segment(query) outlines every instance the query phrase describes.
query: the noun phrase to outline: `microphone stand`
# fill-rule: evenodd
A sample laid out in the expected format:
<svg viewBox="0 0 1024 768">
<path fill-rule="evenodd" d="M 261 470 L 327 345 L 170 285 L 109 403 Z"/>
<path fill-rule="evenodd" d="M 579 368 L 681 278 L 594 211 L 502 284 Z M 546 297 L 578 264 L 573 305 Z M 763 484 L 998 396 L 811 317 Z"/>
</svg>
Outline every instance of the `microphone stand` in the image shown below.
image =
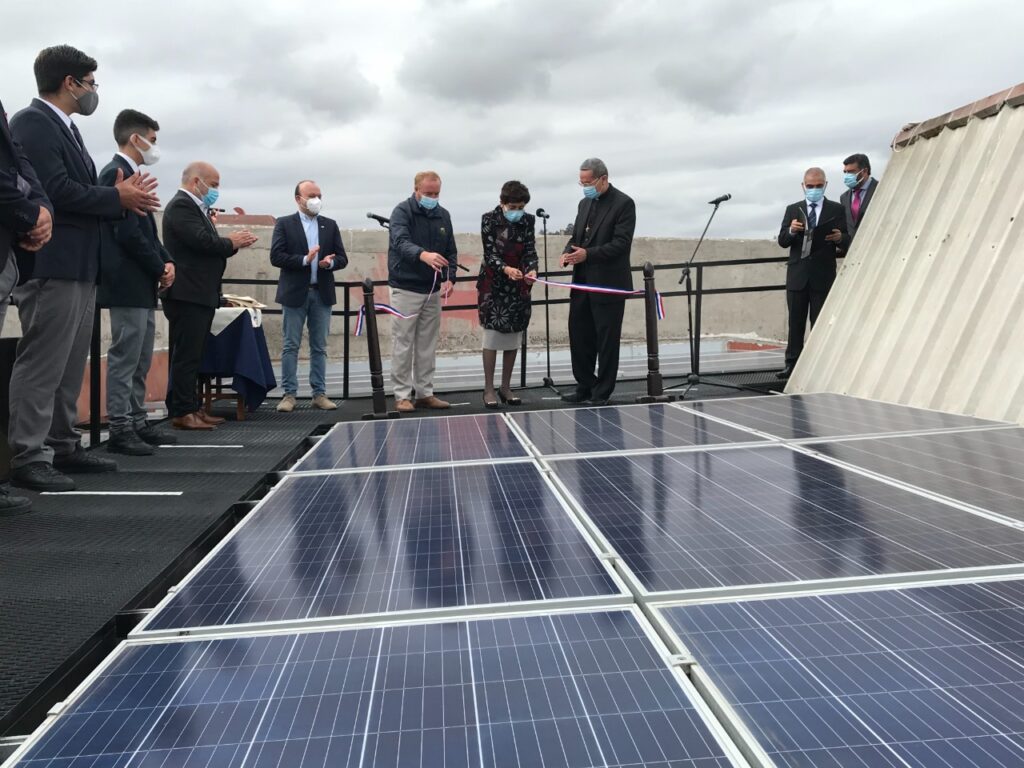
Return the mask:
<svg viewBox="0 0 1024 768">
<path fill-rule="evenodd" d="M 550 320 L 549 287 L 545 282 L 544 289 L 545 309 L 546 351 L 546 375 L 543 380 L 543 385 L 552 390 L 555 394 L 560 396 L 561 394 L 554 384 L 551 374 Z M 549 279 L 548 270 L 548 243 L 547 216 L 542 218 L 543 247 L 544 259 L 544 274 L 545 280 Z"/>
<path fill-rule="evenodd" d="M 687 387 L 677 399 L 684 400 L 691 389 L 701 383 L 701 378 L 698 372 L 699 364 L 696 340 L 693 331 L 692 287 L 691 270 L 698 252 L 722 201 L 723 200 L 713 201 L 713 209 L 701 235 L 689 259 L 683 267 L 678 284 L 685 284 L 685 289 L 687 301 L 687 333 L 690 362 L 690 371 L 685 380 Z M 740 390 L 745 389 L 738 386 L 713 382 L 717 386 Z M 666 386 L 666 392 L 670 389 Z"/>
</svg>

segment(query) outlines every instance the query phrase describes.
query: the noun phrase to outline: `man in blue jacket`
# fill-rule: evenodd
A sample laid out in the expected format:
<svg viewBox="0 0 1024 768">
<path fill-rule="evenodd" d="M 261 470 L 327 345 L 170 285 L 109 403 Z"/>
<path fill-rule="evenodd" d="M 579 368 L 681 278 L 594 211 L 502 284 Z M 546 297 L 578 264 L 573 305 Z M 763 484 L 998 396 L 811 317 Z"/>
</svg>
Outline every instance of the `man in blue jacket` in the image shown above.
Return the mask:
<svg viewBox="0 0 1024 768">
<path fill-rule="evenodd" d="M 457 264 L 457 253 L 450 215 L 438 202 L 441 186 L 440 176 L 431 170 L 415 175 L 413 195 L 395 208 L 391 215 L 388 263 L 392 305 L 410 319 L 394 318 L 392 322 L 393 351 L 391 375 L 396 408 L 400 412 L 412 412 L 415 408 L 446 409 L 451 405 L 433 395 L 433 381 L 441 316 L 441 299 L 451 295 Z"/>
</svg>

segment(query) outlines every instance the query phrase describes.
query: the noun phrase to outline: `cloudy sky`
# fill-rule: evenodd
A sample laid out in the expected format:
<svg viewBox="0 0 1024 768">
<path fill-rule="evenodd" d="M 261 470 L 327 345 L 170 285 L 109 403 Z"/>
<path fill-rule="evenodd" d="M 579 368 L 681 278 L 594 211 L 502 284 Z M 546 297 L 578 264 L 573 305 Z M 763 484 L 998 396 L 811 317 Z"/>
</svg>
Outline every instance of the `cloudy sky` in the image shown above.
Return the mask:
<svg viewBox="0 0 1024 768">
<path fill-rule="evenodd" d="M 802 170 L 820 164 L 830 173 L 830 196 L 838 198 L 842 157 L 859 150 L 870 154 L 877 176 L 883 175 L 891 140 L 902 124 L 936 115 L 1024 80 L 1019 43 L 1024 5 L 1013 0 L 819 0 L 793 3 L 764 0 L 401 0 L 324 3 L 266 2 L 77 3 L 49 0 L 44 4 L 5 4 L 0 39 L 0 97 L 11 115 L 36 95 L 31 63 L 41 47 L 68 42 L 99 60 L 100 106 L 94 116 L 77 119 L 93 156 L 102 164 L 114 150 L 109 127 L 120 108 L 138 108 L 160 121 L 163 159 L 154 169 L 166 202 L 186 162 L 205 158 L 220 167 L 224 206 L 277 215 L 293 212 L 292 189 L 298 178 L 315 177 L 324 188 L 325 212 L 346 227 L 368 227 L 367 210 L 386 214 L 410 192 L 414 171 L 434 167 L 444 178 L 442 197 L 459 231 L 475 231 L 507 178 L 524 180 L 557 229 L 572 220 L 580 194 L 575 182 L 580 159 L 597 155 L 607 161 L 613 182 L 638 201 L 638 235 L 697 236 L 709 211 L 706 201 L 726 191 L 735 197 L 721 209 L 710 235 L 717 237 L 767 237 L 775 235 L 785 204 L 799 198 Z"/>
</svg>

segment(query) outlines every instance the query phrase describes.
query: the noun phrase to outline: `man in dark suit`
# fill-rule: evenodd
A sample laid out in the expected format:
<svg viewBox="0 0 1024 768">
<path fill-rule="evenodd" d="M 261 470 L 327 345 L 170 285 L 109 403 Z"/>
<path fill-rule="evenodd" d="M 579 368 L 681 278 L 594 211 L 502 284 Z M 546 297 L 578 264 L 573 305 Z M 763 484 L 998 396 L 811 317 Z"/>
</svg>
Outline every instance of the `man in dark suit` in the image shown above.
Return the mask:
<svg viewBox="0 0 1024 768">
<path fill-rule="evenodd" d="M 779 379 L 788 379 L 803 349 L 808 317 L 813 327 L 836 276 L 836 255 L 838 246 L 846 237 L 846 223 L 841 204 L 823 198 L 827 183 L 824 170 L 814 167 L 805 172 L 803 184 L 805 200 L 787 206 L 778 237 L 779 246 L 789 249 L 786 283 L 789 318 L 789 335 L 785 358 L 785 369 L 778 374 Z"/>
<path fill-rule="evenodd" d="M 336 302 L 334 271 L 344 268 L 348 262 L 337 223 L 331 219 L 320 215 L 323 194 L 315 181 L 305 180 L 296 185 L 294 194 L 298 213 L 276 220 L 271 247 L 271 263 L 281 270 L 276 299 L 283 309 L 282 379 L 285 394 L 276 410 L 290 413 L 296 405 L 298 355 L 304 325 L 309 324 L 310 380 L 313 407 L 331 411 L 337 407 L 327 396 L 325 381 L 328 337 L 332 307 Z"/>
<path fill-rule="evenodd" d="M 52 237 L 52 206 L 22 148 L 13 139 L 2 103 L 0 103 L 0 331 L 2 331 L 5 314 L 19 276 L 12 247 L 17 244 L 27 252 L 39 251 Z M 0 485 L 0 515 L 11 515 L 31 511 L 30 499 L 10 495 L 6 482 Z"/>
<path fill-rule="evenodd" d="M 9 441 L 12 452 L 12 480 L 15 485 L 41 491 L 73 491 L 75 482 L 64 473 L 116 471 L 116 463 L 83 450 L 76 427 L 78 402 L 91 337 L 101 245 L 101 221 L 121 219 L 125 210 L 143 214 L 156 210 L 160 203 L 155 194 L 156 181 L 144 173 L 125 179 L 116 176 L 112 187 L 98 185 L 95 167 L 71 115 L 90 116 L 98 105 L 98 85 L 95 79 L 96 61 L 73 47 L 62 45 L 41 50 L 33 66 L 40 98 L 11 118 L 12 137 L 21 144 L 54 208 L 53 239 L 35 253 L 23 249 L 16 251 L 22 283 L 13 293 L 24 331 L 11 379 Z"/>
<path fill-rule="evenodd" d="M 635 204 L 631 198 L 610 184 L 607 167 L 600 159 L 590 158 L 581 163 L 579 179 L 585 197 L 580 201 L 572 236 L 562 256 L 561 265 L 573 267 L 572 282 L 630 290 L 633 286 L 630 268 L 630 255 L 636 220 Z M 576 391 L 563 397 L 567 402 L 605 405 L 613 393 L 617 379 L 621 332 L 626 298 L 572 290 L 568 323 L 573 374 L 577 382 Z"/>
<path fill-rule="evenodd" d="M 256 242 L 256 237 L 246 230 L 233 232 L 227 237 L 221 237 L 209 217 L 209 211 L 219 198 L 220 176 L 216 168 L 206 162 L 194 162 L 183 171 L 181 188 L 165 209 L 163 220 L 163 242 L 175 263 L 175 280 L 163 296 L 163 310 L 169 322 L 170 363 L 170 391 L 168 395 L 168 407 L 174 428 L 188 430 L 211 430 L 224 419 L 209 415 L 202 408 L 196 396 L 197 377 L 206 341 L 220 298 L 221 280 L 229 257 Z"/>
<path fill-rule="evenodd" d="M 173 437 L 161 434 L 147 423 L 145 403 L 146 386 L 154 345 L 157 287 L 168 288 L 174 281 L 174 263 L 159 241 L 154 214 L 127 213 L 121 220 L 103 223 L 103 254 L 97 300 L 100 306 L 109 308 L 111 341 L 107 356 L 107 411 L 110 429 L 107 451 L 138 456 L 153 455 L 155 445 L 174 441 Z M 119 175 L 128 178 L 139 172 L 140 167 L 154 165 L 160 157 L 157 142 L 158 123 L 143 113 L 124 109 L 115 119 L 113 133 L 119 150 L 99 175 L 99 184 L 112 185 Z"/>
<path fill-rule="evenodd" d="M 865 215 L 878 183 L 871 175 L 870 161 L 866 155 L 858 153 L 844 159 L 844 183 L 847 189 L 841 196 L 840 201 L 844 209 L 847 227 L 847 236 L 841 244 L 840 253 L 848 252 L 859 226 Z"/>
</svg>

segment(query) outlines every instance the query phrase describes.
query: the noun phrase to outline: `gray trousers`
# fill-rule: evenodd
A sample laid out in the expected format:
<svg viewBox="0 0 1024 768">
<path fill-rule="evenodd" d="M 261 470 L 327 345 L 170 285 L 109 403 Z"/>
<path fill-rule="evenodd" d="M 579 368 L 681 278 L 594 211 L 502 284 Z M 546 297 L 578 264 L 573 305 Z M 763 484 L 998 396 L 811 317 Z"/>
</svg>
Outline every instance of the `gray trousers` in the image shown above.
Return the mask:
<svg viewBox="0 0 1024 768">
<path fill-rule="evenodd" d="M 53 279 L 32 279 L 15 289 L 14 297 L 19 310 L 23 334 L 17 349 L 17 358 L 11 375 L 9 440 L 13 469 L 35 462 L 52 463 L 53 455 L 66 456 L 80 447 L 80 434 L 75 430 L 78 397 L 81 391 L 93 324 L 96 287 L 91 283 Z"/>
<path fill-rule="evenodd" d="M 155 330 L 155 310 L 136 307 L 110 307 L 109 312 L 112 338 L 107 357 L 107 411 L 111 434 L 145 427 L 147 412 L 145 407 L 146 383 L 152 359 Z"/>
<path fill-rule="evenodd" d="M 433 395 L 433 380 L 436 364 L 436 349 L 440 330 L 441 312 L 440 293 L 423 294 L 391 287 L 391 303 L 400 312 L 407 315 L 418 314 L 414 319 L 391 318 L 392 345 L 391 379 L 395 400 L 410 399 L 414 388 L 416 398 L 425 398 Z"/>
<path fill-rule="evenodd" d="M 0 332 L 2 332 L 5 316 L 10 303 L 12 293 L 17 282 L 19 274 L 14 253 L 10 250 L 7 262 L 4 268 L 0 273 Z"/>
</svg>

